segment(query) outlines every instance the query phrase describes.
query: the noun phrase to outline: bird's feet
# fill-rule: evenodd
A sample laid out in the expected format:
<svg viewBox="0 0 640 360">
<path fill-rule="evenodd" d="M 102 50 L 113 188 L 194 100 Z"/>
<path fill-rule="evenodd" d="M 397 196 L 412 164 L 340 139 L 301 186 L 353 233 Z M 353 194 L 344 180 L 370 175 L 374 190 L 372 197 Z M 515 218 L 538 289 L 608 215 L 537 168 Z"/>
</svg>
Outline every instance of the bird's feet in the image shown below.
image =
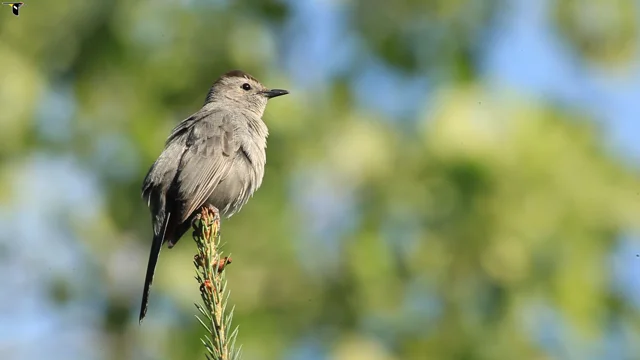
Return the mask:
<svg viewBox="0 0 640 360">
<path fill-rule="evenodd" d="M 192 220 L 192 227 L 198 229 L 200 221 L 204 221 L 208 224 L 214 224 L 219 230 L 220 224 L 220 217 L 219 210 L 215 207 L 211 205 L 205 205 L 201 207 L 200 212 L 195 215 Z"/>
<path fill-rule="evenodd" d="M 219 222 L 220 220 L 220 215 L 219 211 L 215 206 L 211 205 L 206 205 L 202 207 L 201 212 L 203 216 L 208 215 L 215 221 Z"/>
</svg>

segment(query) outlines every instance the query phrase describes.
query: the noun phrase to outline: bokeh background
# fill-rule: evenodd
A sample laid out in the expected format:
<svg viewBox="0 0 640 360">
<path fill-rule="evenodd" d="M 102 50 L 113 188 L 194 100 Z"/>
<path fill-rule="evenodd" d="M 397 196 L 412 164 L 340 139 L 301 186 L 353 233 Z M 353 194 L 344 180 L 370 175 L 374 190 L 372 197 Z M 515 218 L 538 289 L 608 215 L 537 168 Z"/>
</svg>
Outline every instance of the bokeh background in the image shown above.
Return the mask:
<svg viewBox="0 0 640 360">
<path fill-rule="evenodd" d="M 0 359 L 201 359 L 204 353 L 198 337 L 203 333 L 194 317 L 198 291 L 191 262 L 196 247 L 187 235 L 175 249 L 162 251 L 147 320 L 139 327 L 137 315 L 151 238 L 150 215 L 139 194 L 141 182 L 173 126 L 200 108 L 209 87 L 222 72 L 239 67 L 270 86 L 291 89 L 291 95 L 271 101 L 264 118 L 270 129 L 266 176 L 262 187 L 241 213 L 223 222 L 223 239 L 235 259 L 227 274 L 245 359 L 323 360 L 478 359 L 640 359 L 640 0 L 270 0 L 254 1 L 197 0 L 27 1 L 18 18 L 5 5 L 0 13 Z"/>
</svg>

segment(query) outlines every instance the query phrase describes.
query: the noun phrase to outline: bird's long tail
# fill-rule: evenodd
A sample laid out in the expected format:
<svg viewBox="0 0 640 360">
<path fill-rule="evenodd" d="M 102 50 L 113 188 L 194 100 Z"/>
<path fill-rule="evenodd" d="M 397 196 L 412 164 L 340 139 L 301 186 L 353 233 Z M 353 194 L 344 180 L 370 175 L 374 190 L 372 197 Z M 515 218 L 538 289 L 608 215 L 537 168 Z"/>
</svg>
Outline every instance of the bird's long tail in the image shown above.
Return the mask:
<svg viewBox="0 0 640 360">
<path fill-rule="evenodd" d="M 165 234 L 167 225 L 168 225 L 170 215 L 169 213 L 164 222 L 163 231 L 154 235 L 149 257 L 145 280 L 140 312 L 139 317 L 139 323 L 141 323 L 145 316 L 148 308 L 148 300 L 150 292 L 150 288 L 152 284 L 156 267 L 162 246 L 164 242 Z"/>
</svg>

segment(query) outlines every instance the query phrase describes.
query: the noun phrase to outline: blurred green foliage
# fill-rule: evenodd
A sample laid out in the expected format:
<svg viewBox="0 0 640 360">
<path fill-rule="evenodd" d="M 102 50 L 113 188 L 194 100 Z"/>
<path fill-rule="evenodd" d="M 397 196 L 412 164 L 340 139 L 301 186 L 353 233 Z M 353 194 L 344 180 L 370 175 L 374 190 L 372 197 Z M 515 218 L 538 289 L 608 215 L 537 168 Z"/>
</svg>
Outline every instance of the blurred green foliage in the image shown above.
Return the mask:
<svg viewBox="0 0 640 360">
<path fill-rule="evenodd" d="M 552 359 L 527 328 L 527 321 L 541 307 L 550 307 L 585 342 L 602 337 L 613 317 L 623 322 L 631 338 L 640 336 L 640 315 L 611 288 L 610 254 L 621 234 L 639 229 L 638 173 L 609 153 L 593 117 L 512 91 L 490 89 L 480 80 L 477 62 L 481 46 L 493 36 L 491 28 L 509 2 L 460 0 L 334 1 L 347 8 L 349 31 L 357 37 L 361 49 L 344 72 L 326 79 L 326 86 L 307 87 L 286 76 L 281 56 L 294 29 L 287 28 L 293 1 L 65 1 L 29 2 L 19 18 L 2 17 L 0 32 L 0 202 L 7 204 L 19 202 L 9 184 L 20 164 L 36 152 L 73 156 L 94 176 L 103 197 L 90 220 L 70 220 L 70 229 L 81 241 L 95 278 L 94 287 L 75 287 L 73 276 L 48 284 L 52 302 L 70 302 L 100 288 L 95 307 L 100 307 L 95 351 L 100 359 L 195 359 L 203 356 L 193 302 L 198 299 L 198 287 L 192 276 L 193 243 L 185 239 L 172 251 L 162 251 L 147 321 L 141 328 L 135 321 L 150 241 L 149 214 L 139 195 L 140 183 L 174 125 L 200 107 L 210 83 L 220 74 L 235 67 L 250 72 L 269 86 L 291 89 L 291 96 L 271 102 L 264 119 L 271 129 L 264 185 L 241 213 L 223 222 L 223 238 L 235 261 L 227 275 L 245 359 L 283 359 L 303 337 L 326 349 L 327 357 L 340 360 L 443 359 Z M 631 61 L 637 50 L 637 2 L 558 0 L 551 5 L 552 17 L 559 32 L 582 59 L 610 70 Z M 413 122 L 394 122 L 389 116 L 360 106 L 348 85 L 367 57 L 375 57 L 394 70 L 410 76 L 433 76 L 435 89 L 425 100 Z M 337 235 L 336 251 L 307 239 L 319 213 L 303 209 L 293 194 L 298 180 L 303 193 L 328 182 L 332 196 L 352 200 L 356 218 Z M 44 94 L 66 92 L 76 100 L 69 117 L 55 115 L 60 109 L 42 107 Z M 114 276 L 114 258 L 126 250 L 136 271 L 124 278 Z"/>
</svg>

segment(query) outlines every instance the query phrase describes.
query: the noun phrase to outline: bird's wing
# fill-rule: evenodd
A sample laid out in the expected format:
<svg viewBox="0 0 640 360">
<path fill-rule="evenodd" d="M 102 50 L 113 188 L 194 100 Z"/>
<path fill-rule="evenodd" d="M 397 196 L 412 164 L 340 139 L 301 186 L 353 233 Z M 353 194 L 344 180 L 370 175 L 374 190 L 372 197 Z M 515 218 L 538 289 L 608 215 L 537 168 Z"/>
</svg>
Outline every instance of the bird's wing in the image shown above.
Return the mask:
<svg viewBox="0 0 640 360">
<path fill-rule="evenodd" d="M 229 114 L 222 112 L 215 112 L 206 116 L 192 125 L 186 140 L 187 149 L 183 154 L 176 179 L 175 186 L 177 198 L 182 202 L 182 216 L 181 221 L 186 221 L 192 213 L 202 206 L 221 180 L 227 176 L 240 145 L 235 136 L 235 130 L 231 123 Z"/>
<path fill-rule="evenodd" d="M 142 196 L 151 208 L 153 214 L 157 214 L 159 209 L 154 209 L 152 205 L 152 197 L 162 195 L 168 190 L 162 186 L 169 186 L 173 180 L 177 171 L 180 160 L 185 149 L 184 144 L 191 128 L 196 122 L 204 117 L 204 113 L 200 111 L 181 121 L 172 131 L 165 142 L 165 148 L 150 168 L 142 184 Z"/>
<path fill-rule="evenodd" d="M 194 124 L 196 124 L 200 120 L 207 116 L 203 111 L 200 111 L 183 120 L 174 128 L 168 137 L 166 141 L 165 146 L 167 146 L 172 143 L 181 136 L 184 136 L 184 132 L 191 130 Z"/>
</svg>

